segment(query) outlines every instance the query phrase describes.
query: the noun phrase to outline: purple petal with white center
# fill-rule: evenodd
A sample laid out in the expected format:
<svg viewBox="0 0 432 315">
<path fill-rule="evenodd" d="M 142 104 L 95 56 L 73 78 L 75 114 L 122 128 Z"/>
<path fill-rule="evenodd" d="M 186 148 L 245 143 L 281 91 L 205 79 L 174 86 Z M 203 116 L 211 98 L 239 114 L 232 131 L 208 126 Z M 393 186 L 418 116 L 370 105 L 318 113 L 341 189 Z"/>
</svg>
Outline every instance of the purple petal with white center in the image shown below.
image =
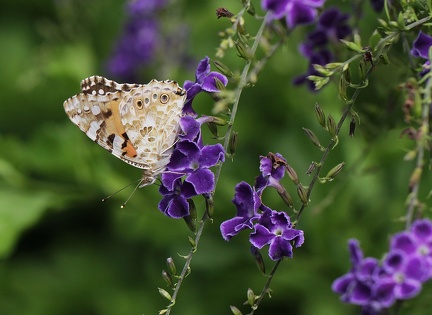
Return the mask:
<svg viewBox="0 0 432 315">
<path fill-rule="evenodd" d="M 185 181 L 186 182 L 190 183 L 194 188 L 195 192 L 198 194 L 204 194 L 212 192 L 214 188 L 215 183 L 214 180 L 214 174 L 209 170 L 205 168 L 199 168 L 188 176 Z"/>
<path fill-rule="evenodd" d="M 269 249 L 269 255 L 271 259 L 275 261 L 285 257 L 293 258 L 292 247 L 290 243 L 290 242 L 286 240 L 279 236 L 280 237 L 275 237 L 274 239 L 271 243 Z"/>
</svg>

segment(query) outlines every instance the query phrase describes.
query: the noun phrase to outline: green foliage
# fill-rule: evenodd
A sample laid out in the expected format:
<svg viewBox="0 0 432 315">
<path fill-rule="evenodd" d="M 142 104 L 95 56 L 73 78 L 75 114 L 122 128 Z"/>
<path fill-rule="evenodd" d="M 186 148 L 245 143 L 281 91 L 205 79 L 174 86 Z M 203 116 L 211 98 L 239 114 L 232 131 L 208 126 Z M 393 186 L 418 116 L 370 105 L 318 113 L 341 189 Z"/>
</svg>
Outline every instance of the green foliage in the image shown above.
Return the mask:
<svg viewBox="0 0 432 315">
<path fill-rule="evenodd" d="M 119 208 L 134 188 L 124 190 L 102 203 L 101 199 L 139 178 L 141 171 L 122 163 L 86 138 L 67 118 L 62 107 L 63 101 L 79 91 L 79 83 L 85 76 L 105 73 L 105 65 L 124 19 L 124 3 L 115 0 L 75 1 L 21 1 L 4 2 L 0 15 L 1 68 L 0 89 L 0 314 L 12 315 L 91 314 L 156 314 L 166 302 L 159 292 L 171 292 L 160 275 L 167 257 L 172 256 L 179 270 L 190 248 L 188 238 L 190 231 L 182 220 L 174 221 L 163 216 L 156 207 L 160 199 L 156 186 L 138 189 L 124 210 Z M 353 138 L 349 137 L 348 123 L 344 125 L 336 146 L 323 169 L 328 184 L 315 187 L 309 205 L 302 217 L 302 229 L 306 231 L 306 243 L 289 264 L 282 264 L 272 287 L 272 297 L 261 304 L 258 314 L 357 314 L 357 308 L 341 304 L 330 288 L 332 281 L 349 268 L 346 239 L 359 238 L 367 255 L 379 255 L 386 249 L 388 235 L 404 228 L 400 218 L 404 214 L 411 164 L 402 160 L 412 146 L 412 142 L 398 136 L 403 128 L 402 95 L 395 89 L 402 75 L 402 47 L 392 50 L 391 65 L 378 67 L 368 83 L 356 81 L 362 71 L 357 69 L 365 49 L 355 41 L 344 43 L 355 52 L 349 63 L 335 63 L 320 68 L 326 77 L 319 82 L 324 89 L 318 93 L 311 93 L 304 87 L 295 87 L 290 83 L 293 77 L 304 72 L 307 66 L 294 45 L 303 38 L 306 30 L 292 32 L 290 39 L 270 60 L 253 87 L 244 90 L 236 119 L 235 154 L 224 164 L 214 200 L 213 223 L 207 225 L 192 266 L 192 272 L 176 301 L 175 314 L 225 314 L 246 300 L 245 292 L 250 287 L 256 295 L 266 282 L 249 253 L 245 234 L 227 244 L 220 235 L 219 224 L 236 213 L 231 201 L 236 183 L 244 180 L 251 183 L 259 173 L 259 156 L 272 151 L 282 153 L 295 168 L 302 184 L 310 180 L 306 172 L 312 161 L 318 162 L 322 154 L 308 139 L 321 148 L 332 140 L 325 118 L 318 123 L 314 112 L 317 102 L 323 110 L 320 116 L 339 118 L 352 87 L 367 87 L 367 92 L 359 96 L 355 114 L 362 118 Z M 241 1 L 191 1 L 182 2 L 176 16 L 191 27 L 188 51 L 195 59 L 191 68 L 178 67 L 176 58 L 169 65 L 155 64 L 145 74 L 145 79 L 193 80 L 195 63 L 206 55 L 212 55 L 219 46 L 218 32 L 232 25 L 225 19 L 215 20 L 215 6 L 228 6 L 233 13 L 242 9 Z M 238 71 L 250 57 L 250 47 L 232 42 L 237 49 L 227 50 L 221 67 L 238 79 Z M 387 52 L 383 34 L 374 33 L 361 39 L 376 51 Z M 426 202 L 427 214 L 431 207 L 429 193 L 432 175 L 423 173 L 420 195 Z M 206 94 L 194 100 L 198 113 L 210 113 L 214 101 Z M 428 314 L 430 302 L 426 292 L 415 301 L 416 314 Z M 282 211 L 286 206 L 276 191 L 268 193 L 269 206 Z M 395 26 L 381 21 L 388 32 L 407 27 L 401 16 Z M 344 75 L 338 86 L 330 76 L 339 71 Z M 362 23 L 377 22 L 369 10 Z M 247 24 L 252 17 L 246 16 L 246 30 L 253 34 L 255 25 Z M 296 185 L 287 185 L 291 197 L 297 195 Z M 214 143 L 214 135 L 205 133 L 206 141 Z M 253 12 L 261 14 L 258 0 Z M 218 126 L 220 134 L 226 131 L 226 126 Z M 301 201 L 296 198 L 294 206 L 299 209 Z"/>
</svg>

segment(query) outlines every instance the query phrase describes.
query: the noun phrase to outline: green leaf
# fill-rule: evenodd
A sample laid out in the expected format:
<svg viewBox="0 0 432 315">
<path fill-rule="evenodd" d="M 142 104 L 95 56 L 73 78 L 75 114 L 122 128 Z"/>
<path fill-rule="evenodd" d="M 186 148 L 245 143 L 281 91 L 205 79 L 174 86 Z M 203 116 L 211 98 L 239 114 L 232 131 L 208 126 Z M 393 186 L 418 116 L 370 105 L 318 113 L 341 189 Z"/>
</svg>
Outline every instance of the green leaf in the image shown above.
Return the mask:
<svg viewBox="0 0 432 315">
<path fill-rule="evenodd" d="M 8 189 L 0 190 L 0 258 L 4 258 L 11 254 L 16 243 L 23 231 L 34 225 L 45 213 L 50 208 L 58 201 L 54 194 L 47 192 L 40 192 L 19 191 Z"/>
</svg>

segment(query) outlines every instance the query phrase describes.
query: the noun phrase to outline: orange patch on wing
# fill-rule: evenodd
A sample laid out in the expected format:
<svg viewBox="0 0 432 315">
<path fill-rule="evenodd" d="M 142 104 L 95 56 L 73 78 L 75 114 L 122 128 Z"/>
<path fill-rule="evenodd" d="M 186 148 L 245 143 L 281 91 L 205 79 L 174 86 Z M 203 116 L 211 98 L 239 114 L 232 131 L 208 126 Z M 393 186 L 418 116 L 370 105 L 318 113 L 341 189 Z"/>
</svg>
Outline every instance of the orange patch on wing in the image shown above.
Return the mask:
<svg viewBox="0 0 432 315">
<path fill-rule="evenodd" d="M 131 140 L 127 140 L 126 148 L 125 146 L 123 149 L 126 153 L 126 156 L 133 158 L 137 156 L 137 152 L 134 147 L 130 141 Z"/>
</svg>

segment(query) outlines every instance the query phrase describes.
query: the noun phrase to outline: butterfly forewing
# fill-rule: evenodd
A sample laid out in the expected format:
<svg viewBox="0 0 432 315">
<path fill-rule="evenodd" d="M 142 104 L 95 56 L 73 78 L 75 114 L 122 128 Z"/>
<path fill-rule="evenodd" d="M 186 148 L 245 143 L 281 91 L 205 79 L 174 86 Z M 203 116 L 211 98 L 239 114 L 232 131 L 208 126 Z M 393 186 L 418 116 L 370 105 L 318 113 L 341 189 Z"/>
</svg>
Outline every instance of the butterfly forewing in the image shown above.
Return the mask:
<svg viewBox="0 0 432 315">
<path fill-rule="evenodd" d="M 91 139 L 120 159 L 136 167 L 144 169 L 143 180 L 143 185 L 154 182 L 156 176 L 164 170 L 169 161 L 172 148 L 178 136 L 179 124 L 186 95 L 185 91 L 174 81 L 159 81 L 153 80 L 148 84 L 143 85 L 135 84 L 120 84 L 99 76 L 94 76 L 81 81 L 82 92 L 70 98 L 64 102 L 64 108 L 71 121 L 79 127 Z"/>
</svg>

